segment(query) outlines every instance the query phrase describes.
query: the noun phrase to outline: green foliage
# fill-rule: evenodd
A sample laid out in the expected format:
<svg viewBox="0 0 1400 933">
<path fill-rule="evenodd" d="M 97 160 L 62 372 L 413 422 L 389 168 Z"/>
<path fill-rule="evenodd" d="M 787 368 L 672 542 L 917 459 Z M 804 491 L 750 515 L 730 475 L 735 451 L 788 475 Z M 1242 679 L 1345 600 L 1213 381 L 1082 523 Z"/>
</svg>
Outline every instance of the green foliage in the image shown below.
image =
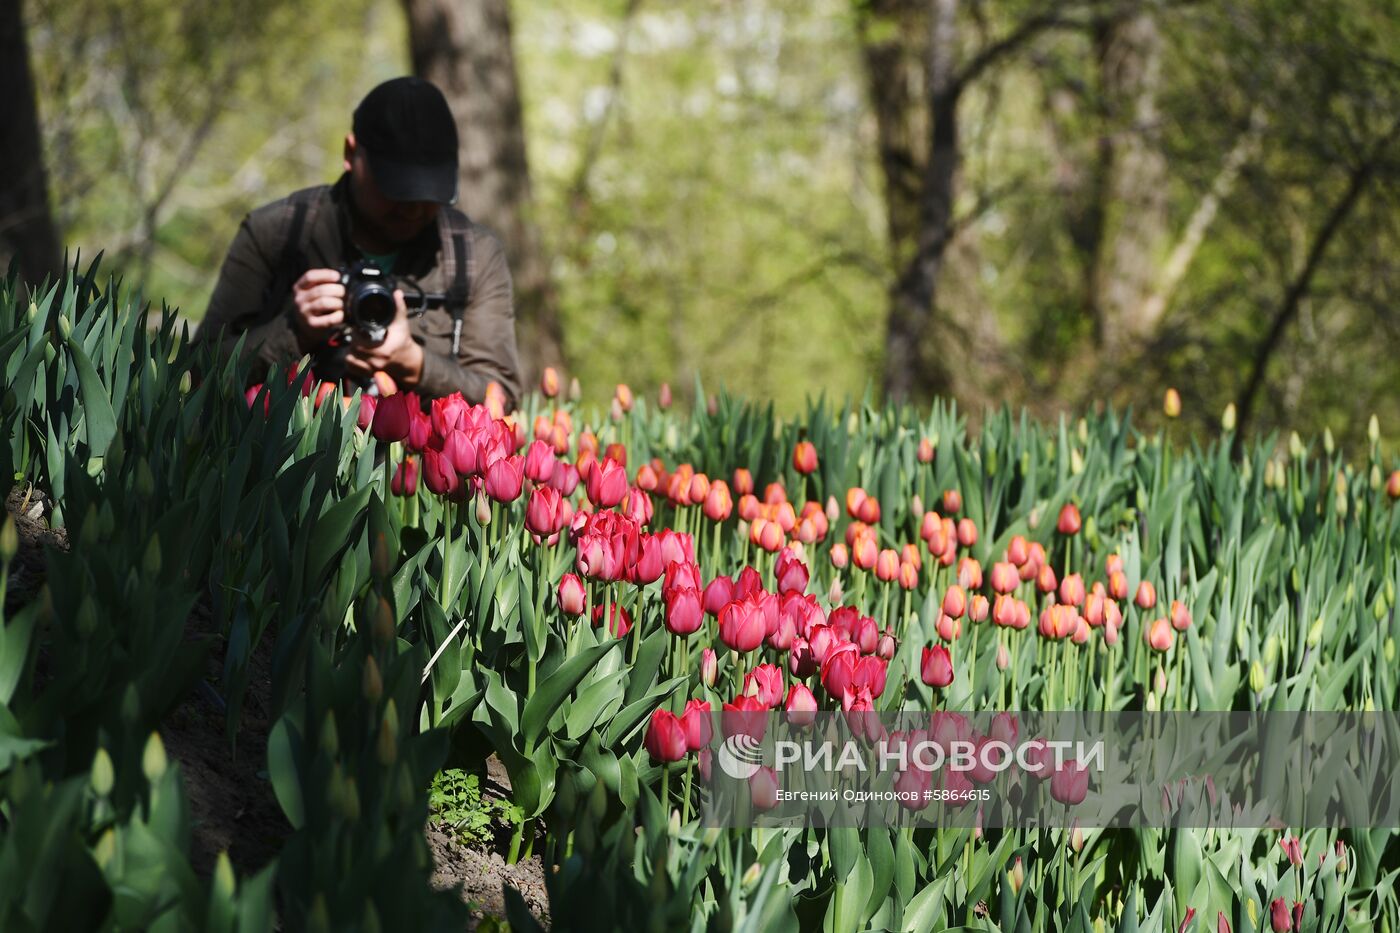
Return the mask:
<svg viewBox="0 0 1400 933">
<path fill-rule="evenodd" d="M 429 791 L 429 808 L 435 820 L 449 829 L 461 844 L 472 846 L 486 845 L 492 841 L 499 825 L 512 828 L 524 820 L 523 810 L 506 800 L 482 794 L 479 775 L 448 767 L 434 775 Z"/>
</svg>

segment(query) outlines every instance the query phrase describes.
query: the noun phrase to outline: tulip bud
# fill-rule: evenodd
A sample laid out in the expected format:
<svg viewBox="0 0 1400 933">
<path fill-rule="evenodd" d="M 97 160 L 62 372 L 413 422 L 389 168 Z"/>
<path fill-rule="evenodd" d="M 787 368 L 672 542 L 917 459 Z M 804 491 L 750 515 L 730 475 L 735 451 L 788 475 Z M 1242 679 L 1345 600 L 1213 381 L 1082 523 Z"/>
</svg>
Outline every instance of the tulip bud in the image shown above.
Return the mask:
<svg viewBox="0 0 1400 933">
<path fill-rule="evenodd" d="M 1083 473 L 1085 466 L 1083 454 L 1078 446 L 1071 448 L 1070 455 L 1070 469 L 1071 475 L 1077 476 Z"/>
<path fill-rule="evenodd" d="M 1070 839 L 1070 847 L 1076 853 L 1081 853 L 1085 845 L 1085 838 L 1082 828 L 1076 824 L 1071 830 Z"/>
<path fill-rule="evenodd" d="M 577 377 L 572 377 L 569 388 L 569 400 L 576 403 L 581 397 L 581 386 Z"/>
<path fill-rule="evenodd" d="M 95 794 L 100 797 L 106 797 L 111 791 L 115 782 L 115 777 L 112 759 L 105 748 L 99 747 L 94 758 L 90 774 L 90 784 Z"/>
<path fill-rule="evenodd" d="M 1161 710 L 1160 701 L 1155 691 L 1149 690 L 1146 697 L 1145 704 L 1145 710 L 1148 712 L 1156 712 Z"/>
<path fill-rule="evenodd" d="M 168 768 L 168 760 L 165 748 L 158 732 L 152 732 L 144 748 L 142 758 L 142 771 L 149 783 L 156 783 L 162 778 Z"/>
<path fill-rule="evenodd" d="M 398 727 L 396 707 L 394 699 L 390 696 L 382 717 L 376 743 L 376 758 L 382 766 L 387 767 L 393 764 L 397 758 L 397 737 Z"/>
<path fill-rule="evenodd" d="M 1181 399 L 1178 391 L 1174 388 L 1168 388 L 1165 394 L 1163 407 L 1166 417 L 1172 419 L 1179 417 L 1181 410 Z"/>
<path fill-rule="evenodd" d="M 1267 684 L 1265 668 L 1257 659 L 1250 664 L 1250 686 L 1253 692 L 1261 695 Z"/>
<path fill-rule="evenodd" d="M 1335 452 L 1335 445 L 1333 437 L 1329 427 L 1324 427 L 1323 445 L 1326 453 L 1329 457 Z"/>
<path fill-rule="evenodd" d="M 382 647 L 392 643 L 396 635 L 397 627 L 392 608 L 386 598 L 379 596 L 374 604 L 371 628 L 371 633 L 376 644 Z"/>
<path fill-rule="evenodd" d="M 478 494 L 475 498 L 475 516 L 479 524 L 484 527 L 489 525 L 492 520 L 492 512 L 491 507 L 485 496 Z"/>
<path fill-rule="evenodd" d="M 3 526 L 0 526 L 0 566 L 7 564 L 13 559 L 18 550 L 18 537 L 16 527 L 12 516 L 7 513 Z"/>
<path fill-rule="evenodd" d="M 382 678 L 377 663 L 372 655 L 367 655 L 363 666 L 362 681 L 362 696 L 372 703 L 377 703 L 381 697 L 383 692 Z"/>
<path fill-rule="evenodd" d="M 560 382 L 557 370 L 553 367 L 545 367 L 541 377 L 541 391 L 543 395 L 549 398 L 553 398 L 558 395 L 560 387 Z"/>
<path fill-rule="evenodd" d="M 1383 654 L 1388 664 L 1394 663 L 1396 656 L 1396 644 L 1393 638 L 1387 637 L 1383 645 Z"/>
<path fill-rule="evenodd" d="M 99 839 L 93 850 L 93 858 L 99 869 L 105 870 L 115 857 L 117 846 L 115 831 L 109 827 Z M 17 800 L 20 795 L 12 791 L 12 796 Z"/>
<path fill-rule="evenodd" d="M 1226 433 L 1233 432 L 1236 426 L 1237 416 L 1235 403 L 1231 402 L 1226 407 L 1222 416 L 1221 424 L 1223 429 Z"/>
<path fill-rule="evenodd" d="M 706 687 L 713 688 L 717 678 L 717 656 L 712 648 L 703 648 L 701 656 L 700 673 L 702 681 Z"/>
<path fill-rule="evenodd" d="M 842 603 L 844 595 L 842 584 L 840 577 L 833 577 L 832 583 L 828 592 L 828 600 L 831 605 L 835 606 Z"/>
<path fill-rule="evenodd" d="M 1370 442 L 1373 446 L 1379 443 L 1380 435 L 1380 430 L 1377 416 L 1373 412 L 1368 422 L 1367 435 Z"/>
<path fill-rule="evenodd" d="M 1017 855 L 1008 876 L 1013 895 L 1018 895 L 1025 882 L 1025 871 L 1021 857 Z"/>
<path fill-rule="evenodd" d="M 1010 657 L 1009 652 L 1004 644 L 999 644 L 997 649 L 996 658 L 996 665 L 999 671 L 1005 671 L 1009 668 L 1010 662 Z"/>
<path fill-rule="evenodd" d="M 1290 454 L 1293 459 L 1301 459 L 1304 455 L 1306 451 L 1300 437 L 1296 431 L 1290 432 L 1289 445 Z"/>
</svg>

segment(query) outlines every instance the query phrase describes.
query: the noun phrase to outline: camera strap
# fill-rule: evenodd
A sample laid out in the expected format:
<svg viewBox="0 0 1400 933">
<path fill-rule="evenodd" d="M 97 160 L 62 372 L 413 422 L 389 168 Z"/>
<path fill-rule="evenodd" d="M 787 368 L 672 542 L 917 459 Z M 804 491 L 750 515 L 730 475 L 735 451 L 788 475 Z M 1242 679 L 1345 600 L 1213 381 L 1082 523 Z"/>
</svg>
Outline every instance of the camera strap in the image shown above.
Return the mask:
<svg viewBox="0 0 1400 933">
<path fill-rule="evenodd" d="M 470 283 L 473 271 L 473 258 L 470 247 L 470 220 L 463 212 L 446 206 L 439 213 L 440 239 L 443 248 L 444 280 L 446 286 L 446 305 L 453 322 L 453 356 L 459 352 L 460 341 L 463 319 L 470 295 Z"/>
</svg>

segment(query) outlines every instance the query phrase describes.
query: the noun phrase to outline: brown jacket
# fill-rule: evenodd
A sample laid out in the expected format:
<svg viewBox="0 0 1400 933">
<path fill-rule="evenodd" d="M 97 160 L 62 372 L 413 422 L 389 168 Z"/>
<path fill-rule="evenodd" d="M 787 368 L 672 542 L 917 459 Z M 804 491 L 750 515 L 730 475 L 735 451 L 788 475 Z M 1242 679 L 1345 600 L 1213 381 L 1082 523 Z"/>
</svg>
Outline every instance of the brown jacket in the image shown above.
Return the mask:
<svg viewBox="0 0 1400 933">
<path fill-rule="evenodd" d="M 271 364 L 294 364 L 302 355 L 293 323 L 295 308 L 291 286 L 306 268 L 344 268 L 363 257 L 350 238 L 349 176 L 344 176 L 333 186 L 319 186 L 255 209 L 243 220 L 226 257 L 196 341 L 216 342 L 220 357 L 227 360 L 241 335 L 247 333 L 242 355 L 253 362 L 251 377 L 260 382 Z M 464 313 L 458 352 L 453 356 L 453 322 L 448 308 L 431 307 L 419 317 L 410 317 L 410 333 L 425 349 L 422 373 L 416 391 L 425 397 L 441 397 L 459 390 L 472 403 L 482 402 L 489 382 L 498 382 L 508 395 L 508 411 L 520 397 L 520 378 L 514 323 L 512 281 L 501 242 L 485 227 L 469 222 L 469 299 Z M 411 276 L 427 293 L 446 293 L 444 250 L 438 224 L 433 224 L 416 240 L 401 249 L 392 269 L 396 277 Z M 288 269 L 283 261 L 289 239 L 294 197 L 305 197 L 315 203 L 301 239 L 306 253 Z M 337 368 L 328 348 L 313 352 L 312 370 L 334 376 Z"/>
</svg>

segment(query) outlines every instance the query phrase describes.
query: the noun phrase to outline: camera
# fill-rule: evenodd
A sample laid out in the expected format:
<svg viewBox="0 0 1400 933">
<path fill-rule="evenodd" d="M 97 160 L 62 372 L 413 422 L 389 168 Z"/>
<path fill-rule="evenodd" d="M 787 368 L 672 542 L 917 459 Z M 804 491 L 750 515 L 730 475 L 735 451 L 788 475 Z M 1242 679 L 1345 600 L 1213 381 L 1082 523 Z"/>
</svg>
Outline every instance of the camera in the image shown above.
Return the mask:
<svg viewBox="0 0 1400 933">
<path fill-rule="evenodd" d="M 394 295 L 396 284 L 394 278 L 372 262 L 360 261 L 347 268 L 341 268 L 341 284 L 347 289 L 344 301 L 346 323 L 361 333 L 366 344 L 373 345 L 382 343 L 396 314 Z"/>
</svg>

